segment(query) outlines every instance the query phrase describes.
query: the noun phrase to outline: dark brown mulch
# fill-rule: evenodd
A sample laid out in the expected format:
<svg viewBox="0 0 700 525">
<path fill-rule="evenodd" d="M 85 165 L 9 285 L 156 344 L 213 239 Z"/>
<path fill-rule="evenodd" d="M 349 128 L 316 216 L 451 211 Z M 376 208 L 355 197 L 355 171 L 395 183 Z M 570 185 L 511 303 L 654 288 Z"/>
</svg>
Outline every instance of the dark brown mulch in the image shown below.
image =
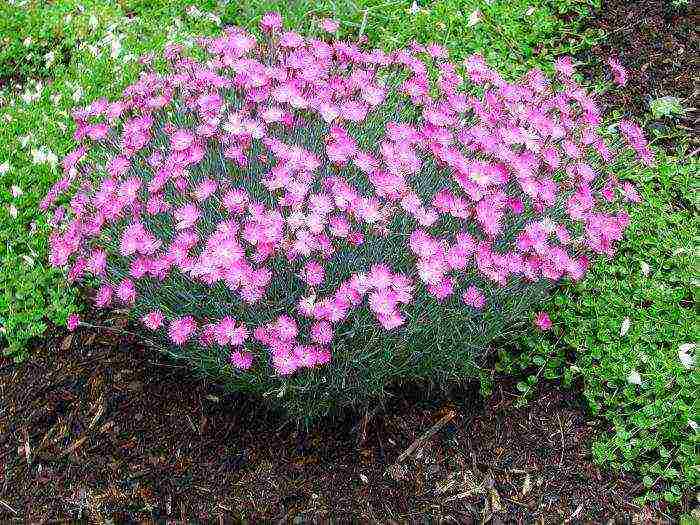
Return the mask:
<svg viewBox="0 0 700 525">
<path fill-rule="evenodd" d="M 607 61 L 610 56 L 616 56 L 629 72 L 629 79 L 626 87 L 609 89 L 603 97 L 604 105 L 618 109 L 637 118 L 642 118 L 650 114 L 649 100 L 665 96 L 673 96 L 682 100 L 686 108 L 700 108 L 700 91 L 698 82 L 700 67 L 700 10 L 696 1 L 689 0 L 686 6 L 674 7 L 671 0 L 603 0 L 601 9 L 585 23 L 591 28 L 602 31 L 608 36 L 578 58 L 589 65 L 583 69 L 590 75 L 610 75 Z M 653 123 L 656 127 L 665 128 L 679 125 L 695 130 L 696 135 L 700 133 L 697 120 L 698 112 L 694 111 L 682 118 L 671 121 Z"/>
<path fill-rule="evenodd" d="M 500 521 L 560 523 L 565 519 L 599 523 L 609 519 L 642 522 L 647 519 L 672 521 L 664 504 L 639 509 L 631 500 L 641 489 L 636 480 L 607 473 L 591 463 L 590 448 L 597 422 L 587 417 L 577 392 L 542 384 L 534 402 L 522 409 L 515 406 L 516 390 L 512 381 L 498 380 L 493 395 L 484 401 L 468 388 L 453 393 L 449 400 L 405 394 L 369 420 L 365 428 L 361 416 L 323 425 L 307 434 L 256 407 L 255 400 L 222 395 L 218 388 L 191 376 L 146 348 L 85 330 L 47 342 L 31 362 L 20 365 L 0 360 L 0 465 L 0 519 L 23 521 L 87 518 L 94 522 L 192 519 L 206 522 L 247 518 L 252 521 L 329 519 L 403 522 L 440 517 L 461 523 Z M 445 425 L 400 462 L 396 459 L 442 417 Z"/>
</svg>

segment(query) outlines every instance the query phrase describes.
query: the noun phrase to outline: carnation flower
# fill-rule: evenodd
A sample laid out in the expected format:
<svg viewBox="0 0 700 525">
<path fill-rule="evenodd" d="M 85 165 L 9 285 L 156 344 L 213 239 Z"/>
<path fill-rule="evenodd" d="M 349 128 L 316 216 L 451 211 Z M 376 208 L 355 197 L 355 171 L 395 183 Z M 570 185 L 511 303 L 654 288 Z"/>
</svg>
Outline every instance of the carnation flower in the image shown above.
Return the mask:
<svg viewBox="0 0 700 525">
<path fill-rule="evenodd" d="M 471 284 L 462 295 L 462 301 L 469 306 L 478 310 L 483 309 L 486 303 L 484 294 L 476 287 Z"/>
<path fill-rule="evenodd" d="M 67 318 L 66 324 L 67 328 L 69 331 L 73 331 L 79 326 L 80 322 L 80 318 L 78 314 L 70 314 Z"/>
<path fill-rule="evenodd" d="M 158 310 L 154 310 L 143 316 L 142 320 L 144 325 L 149 329 L 153 331 L 161 327 L 165 318 L 164 314 Z"/>
<path fill-rule="evenodd" d="M 558 58 L 556 83 L 536 68 L 519 80 L 506 80 L 479 55 L 468 56 L 461 71 L 441 45 L 413 43 L 390 53 L 330 37 L 308 38 L 284 29 L 279 13 L 266 13 L 260 21 L 261 41 L 244 28 L 227 28 L 221 34 L 194 39 L 195 54 L 176 44 L 165 47 L 168 72 L 145 71 L 114 103 L 101 99 L 74 111 L 76 147 L 63 160 L 64 175 L 40 202 L 50 213 L 49 262 L 64 269 L 70 282 L 96 283 L 95 305 L 123 308 L 157 345 L 206 370 L 220 377 L 294 407 L 300 396 L 312 401 L 315 412 L 330 409 L 335 400 L 374 395 L 410 367 L 416 378 L 434 378 L 436 362 L 447 371 L 465 370 L 496 335 L 509 332 L 546 289 L 563 279 L 583 279 L 592 254 L 612 255 L 631 219 L 623 208 L 642 200 L 633 184 L 605 177 L 611 162 L 653 164 L 654 156 L 640 126 L 624 119 L 618 126 L 626 145 L 608 144 L 601 128 L 604 117 L 594 97 L 576 82 L 572 58 Z M 625 69 L 614 58 L 609 61 L 618 84 L 626 83 Z M 339 23 L 326 18 L 318 23 L 324 32 L 336 35 Z M 535 319 L 540 330 L 552 327 L 543 311 Z M 253 354 L 260 355 L 254 374 L 241 374 L 253 366 Z M 287 382 L 276 376 L 300 375 Z M 49 154 L 36 150 L 38 161 Z"/>
<path fill-rule="evenodd" d="M 536 314 L 535 319 L 535 324 L 540 330 L 545 331 L 551 329 L 552 323 L 547 313 L 542 311 Z"/>
<path fill-rule="evenodd" d="M 189 316 L 185 316 L 185 317 L 173 319 L 168 328 L 168 336 L 174 345 L 181 346 L 190 339 L 196 330 L 197 325 L 193 317 Z"/>
</svg>

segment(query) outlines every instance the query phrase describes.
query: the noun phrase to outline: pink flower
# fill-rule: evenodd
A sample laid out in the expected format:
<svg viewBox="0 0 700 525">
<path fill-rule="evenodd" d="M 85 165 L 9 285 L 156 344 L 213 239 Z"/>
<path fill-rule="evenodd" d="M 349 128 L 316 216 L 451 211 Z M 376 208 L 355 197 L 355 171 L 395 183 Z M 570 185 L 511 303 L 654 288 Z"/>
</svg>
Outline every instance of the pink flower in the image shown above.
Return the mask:
<svg viewBox="0 0 700 525">
<path fill-rule="evenodd" d="M 544 331 L 548 330 L 552 327 L 552 323 L 547 313 L 543 311 L 536 313 L 535 324 L 540 330 Z"/>
<path fill-rule="evenodd" d="M 438 301 L 443 301 L 454 293 L 454 279 L 446 275 L 440 282 L 434 285 L 429 285 L 428 288 L 429 293 L 438 299 Z"/>
<path fill-rule="evenodd" d="M 298 329 L 296 321 L 287 315 L 279 316 L 274 326 L 275 332 L 281 341 L 290 341 L 295 339 L 298 334 Z"/>
<path fill-rule="evenodd" d="M 313 324 L 311 328 L 311 336 L 313 340 L 317 343 L 324 345 L 330 344 L 333 338 L 333 330 L 331 324 L 326 321 L 320 321 Z"/>
<path fill-rule="evenodd" d="M 193 317 L 189 316 L 175 319 L 171 321 L 168 330 L 168 336 L 173 343 L 178 346 L 182 346 L 193 335 L 197 328 L 197 324 Z"/>
<path fill-rule="evenodd" d="M 230 353 L 229 359 L 232 365 L 242 370 L 246 370 L 250 368 L 252 364 L 253 358 L 253 354 L 249 352 L 241 351 L 234 351 Z"/>
<path fill-rule="evenodd" d="M 300 47 L 304 45 L 304 39 L 300 35 L 296 33 L 291 31 L 287 31 L 281 35 L 279 42 L 282 47 L 295 48 Z"/>
<path fill-rule="evenodd" d="M 133 281 L 129 279 L 123 279 L 119 284 L 116 291 L 117 295 L 121 301 L 125 304 L 130 305 L 134 303 L 136 299 L 137 293 L 135 286 Z"/>
<path fill-rule="evenodd" d="M 142 317 L 142 321 L 145 326 L 151 330 L 154 331 L 161 327 L 163 323 L 164 319 L 164 314 L 159 310 L 155 310 L 150 312 Z"/>
<path fill-rule="evenodd" d="M 612 71 L 615 82 L 620 86 L 625 86 L 627 82 L 628 78 L 627 71 L 617 59 L 611 56 L 608 60 L 608 64 Z"/>
<path fill-rule="evenodd" d="M 260 28 L 265 32 L 271 33 L 282 28 L 282 19 L 281 15 L 277 12 L 267 12 L 262 18 L 260 24 Z"/>
<path fill-rule="evenodd" d="M 332 34 L 337 32 L 339 28 L 339 24 L 337 21 L 327 18 L 323 18 L 320 23 L 321 28 L 325 31 Z"/>
<path fill-rule="evenodd" d="M 325 274 L 324 268 L 317 262 L 312 260 L 306 263 L 303 269 L 303 277 L 309 286 L 318 286 L 323 282 Z"/>
<path fill-rule="evenodd" d="M 201 213 L 197 206 L 191 203 L 188 203 L 175 210 L 173 216 L 176 222 L 175 227 L 176 230 L 181 230 L 188 229 L 195 225 L 201 216 Z"/>
<path fill-rule="evenodd" d="M 98 308 L 102 308 L 108 306 L 111 302 L 113 291 L 111 287 L 107 285 L 102 285 L 97 292 L 94 300 L 95 304 Z"/>
<path fill-rule="evenodd" d="M 462 294 L 462 299 L 464 303 L 476 309 L 481 309 L 485 306 L 486 302 L 484 294 L 476 287 L 472 285 L 468 287 L 466 291 Z"/>
<path fill-rule="evenodd" d="M 171 137 L 171 148 L 175 151 L 179 152 L 187 150 L 194 142 L 194 136 L 189 130 L 180 129 L 175 132 Z"/>
<path fill-rule="evenodd" d="M 80 323 L 80 318 L 78 314 L 70 314 L 67 318 L 66 324 L 67 328 L 69 331 L 73 331 L 77 328 Z"/>
</svg>

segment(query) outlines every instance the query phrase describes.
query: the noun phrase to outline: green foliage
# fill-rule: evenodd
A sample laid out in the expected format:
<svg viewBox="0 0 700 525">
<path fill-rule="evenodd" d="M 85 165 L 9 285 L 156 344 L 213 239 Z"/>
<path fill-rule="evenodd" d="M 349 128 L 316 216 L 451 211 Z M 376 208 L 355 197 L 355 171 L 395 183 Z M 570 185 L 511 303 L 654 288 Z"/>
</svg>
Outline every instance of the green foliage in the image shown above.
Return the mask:
<svg viewBox="0 0 700 525">
<path fill-rule="evenodd" d="M 646 203 L 633 211 L 631 226 L 620 249 L 621 257 L 597 264 L 583 282 L 566 286 L 552 299 L 549 312 L 555 325 L 556 340 L 533 336 L 523 339 L 523 353 L 501 352 L 500 367 L 511 372 L 526 370 L 532 383 L 540 378 L 557 379 L 570 383 L 577 378 L 583 379 L 585 397 L 592 412 L 604 420 L 611 431 L 600 436 L 593 447 L 594 459 L 611 467 L 640 473 L 648 490 L 643 499 L 662 497 L 672 502 L 678 501 L 683 490 L 700 481 L 697 448 L 700 434 L 697 430 L 700 374 L 697 366 L 685 366 L 679 357 L 679 346 L 698 342 L 698 234 L 700 223 L 691 198 L 700 163 L 681 148 L 675 156 L 663 156 L 657 169 L 619 174 L 637 184 Z M 520 387 L 526 397 L 532 389 L 526 380 Z M 626 317 L 630 321 L 627 333 L 620 329 Z M 639 374 L 640 384 L 635 384 L 635 375 Z"/>
<path fill-rule="evenodd" d="M 649 104 L 652 115 L 655 119 L 660 119 L 666 117 L 681 116 L 685 114 L 688 110 L 683 106 L 682 102 L 679 98 L 671 96 L 666 96 L 651 100 Z"/>
</svg>

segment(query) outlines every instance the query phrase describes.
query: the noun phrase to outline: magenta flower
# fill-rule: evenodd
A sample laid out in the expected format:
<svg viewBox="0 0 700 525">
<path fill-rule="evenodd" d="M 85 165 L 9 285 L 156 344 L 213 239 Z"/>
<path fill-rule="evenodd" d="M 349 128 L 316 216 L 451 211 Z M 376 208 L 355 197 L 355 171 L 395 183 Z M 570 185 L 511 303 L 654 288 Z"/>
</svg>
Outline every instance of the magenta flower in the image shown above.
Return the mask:
<svg viewBox="0 0 700 525">
<path fill-rule="evenodd" d="M 611 56 L 608 60 L 608 64 L 612 72 L 615 83 L 621 86 L 625 86 L 628 79 L 628 75 L 626 70 L 618 60 Z"/>
<path fill-rule="evenodd" d="M 484 295 L 477 287 L 473 286 L 469 286 L 466 290 L 462 295 L 463 302 L 469 306 L 478 310 L 482 309 L 486 305 L 486 300 Z"/>
<path fill-rule="evenodd" d="M 325 18 L 320 21 L 320 27 L 326 32 L 333 34 L 337 32 L 339 28 L 339 23 L 333 19 Z"/>
<path fill-rule="evenodd" d="M 69 331 L 73 331 L 79 326 L 80 322 L 80 318 L 78 314 L 70 314 L 67 318 L 66 326 Z"/>
<path fill-rule="evenodd" d="M 267 12 L 262 18 L 260 24 L 261 29 L 266 32 L 271 33 L 282 28 L 282 18 L 280 14 L 276 12 Z"/>
<path fill-rule="evenodd" d="M 142 319 L 143 324 L 150 330 L 155 331 L 163 325 L 164 318 L 164 314 L 158 310 L 154 310 L 143 316 Z"/>
<path fill-rule="evenodd" d="M 552 323 L 547 313 L 542 311 L 536 314 L 535 320 L 535 324 L 540 330 L 544 331 L 548 330 L 552 328 Z"/>
<path fill-rule="evenodd" d="M 325 272 L 322 266 L 318 262 L 314 261 L 310 261 L 305 264 L 303 271 L 303 275 L 304 279 L 309 286 L 317 286 L 321 284 L 324 280 Z"/>
<path fill-rule="evenodd" d="M 278 12 L 262 16 L 260 42 L 246 29 L 229 27 L 217 35 L 194 39 L 199 50 L 187 57 L 182 46 L 169 44 L 164 52 L 169 72 L 144 71 L 114 103 L 102 98 L 74 111 L 76 148 L 63 159 L 64 175 L 41 201 L 41 209 L 50 209 L 49 262 L 64 269 L 69 281 L 96 282 L 95 305 L 125 309 L 174 352 L 201 364 L 202 352 L 219 353 L 237 370 L 250 369 L 254 353 L 263 352 L 255 377 L 266 390 L 265 375 L 304 374 L 294 395 L 321 381 L 309 370 L 330 362 L 332 344 L 344 349 L 344 338 L 360 329 L 390 360 L 395 337 L 440 337 L 434 361 L 455 366 L 449 343 L 461 349 L 461 332 L 440 321 L 440 308 L 451 318 L 484 324 L 484 335 L 518 321 L 505 294 L 523 288 L 522 301 L 533 300 L 528 290 L 543 283 L 583 279 L 592 254 L 612 255 L 631 220 L 624 208 L 642 200 L 634 185 L 605 176 L 613 162 L 654 164 L 654 154 L 640 127 L 627 119 L 618 124 L 625 144 L 608 144 L 601 128 L 605 118 L 594 97 L 577 83 L 572 58 L 557 59 L 555 81 L 535 68 L 519 80 L 506 80 L 480 55 L 467 56 L 463 68 L 450 61 L 445 46 L 414 42 L 390 53 L 333 37 L 309 38 L 284 29 Z M 625 84 L 627 73 L 615 58 L 609 59 L 617 84 Z M 337 34 L 339 22 L 327 18 L 318 22 L 325 33 Z M 535 322 L 543 330 L 552 326 L 543 311 Z M 377 352 L 367 352 L 367 366 L 375 366 Z M 36 150 L 35 163 L 47 155 Z M 487 313 L 486 297 L 495 297 Z"/>
<path fill-rule="evenodd" d="M 168 328 L 168 336 L 172 343 L 178 346 L 181 346 L 192 337 L 197 328 L 197 324 L 193 317 L 189 316 L 185 316 L 185 317 L 172 320 Z"/>
<path fill-rule="evenodd" d="M 252 366 L 253 358 L 253 354 L 248 352 L 240 351 L 233 351 L 230 355 L 229 359 L 232 364 L 237 368 L 243 370 L 247 370 Z"/>
</svg>

